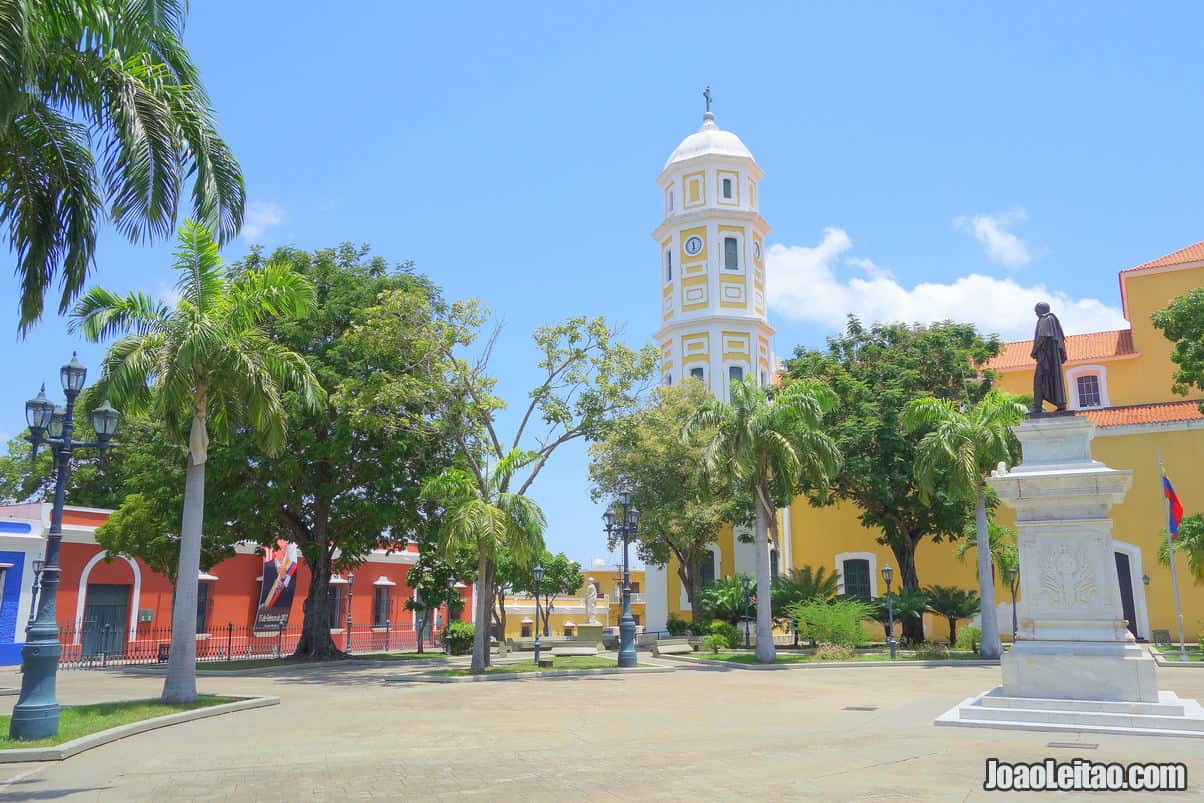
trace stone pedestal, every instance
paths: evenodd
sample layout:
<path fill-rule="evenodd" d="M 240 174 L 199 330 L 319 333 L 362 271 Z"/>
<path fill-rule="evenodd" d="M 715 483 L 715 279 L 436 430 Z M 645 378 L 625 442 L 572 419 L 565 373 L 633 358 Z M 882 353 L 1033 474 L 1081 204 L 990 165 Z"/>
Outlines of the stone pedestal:
<path fill-rule="evenodd" d="M 1134 640 L 1124 620 L 1112 542 L 1110 507 L 1121 501 L 1131 485 L 1132 472 L 1112 469 L 1091 458 L 1090 444 L 1095 424 L 1072 414 L 1033 417 L 1014 429 L 1023 449 L 1023 462 L 1010 471 L 997 471 L 989 481 L 1003 503 L 1015 509 L 1020 563 L 1019 629 L 1015 644 L 1002 658 L 1002 686 L 966 701 L 936 720 L 939 725 L 1129 732 L 1169 731 L 1204 737 L 1204 710 L 1193 701 L 1181 701 L 1168 692 L 1158 693 L 1155 661 Z"/>
<path fill-rule="evenodd" d="M 594 624 L 587 624 L 580 624 L 576 626 L 576 641 L 583 644 L 602 648 L 602 637 L 604 625 L 600 623 Z"/>

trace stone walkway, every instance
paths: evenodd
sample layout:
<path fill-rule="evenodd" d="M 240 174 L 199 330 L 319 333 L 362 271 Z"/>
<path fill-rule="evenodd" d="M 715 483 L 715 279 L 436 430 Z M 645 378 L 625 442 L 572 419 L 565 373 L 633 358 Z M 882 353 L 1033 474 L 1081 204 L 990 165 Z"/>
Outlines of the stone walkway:
<path fill-rule="evenodd" d="M 984 758 L 1033 762 L 1051 756 L 1062 760 L 1187 761 L 1190 789 L 1181 799 L 1198 799 L 1204 778 L 1204 741 L 935 728 L 932 719 L 962 699 L 998 683 L 998 667 L 876 667 L 766 672 L 687 668 L 668 674 L 580 677 L 482 684 L 384 684 L 383 679 L 409 667 L 340 665 L 287 671 L 268 677 L 204 677 L 202 691 L 275 694 L 283 698 L 280 706 L 208 719 L 132 737 L 55 764 L 0 765 L 0 800 L 231 800 L 235 801 L 356 800 L 618 801 L 639 800 L 981 800 Z M 110 670 L 60 673 L 60 701 L 76 703 L 158 695 L 161 678 Z M 1204 670 L 1163 669 L 1159 682 L 1183 696 L 1204 698 Z M 20 684 L 15 672 L 0 669 L 0 686 Z M 1083 743 L 1080 749 L 1048 748 L 1050 741 Z M 9 711 L 16 697 L 6 697 L 0 703 Z M 1084 793 L 1059 799 L 1099 799 Z M 1175 798 L 1159 792 L 1149 800 Z"/>

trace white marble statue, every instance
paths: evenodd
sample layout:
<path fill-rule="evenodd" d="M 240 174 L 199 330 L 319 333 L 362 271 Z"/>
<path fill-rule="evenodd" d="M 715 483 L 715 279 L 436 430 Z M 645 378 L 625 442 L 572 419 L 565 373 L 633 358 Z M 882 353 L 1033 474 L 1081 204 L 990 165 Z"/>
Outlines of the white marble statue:
<path fill-rule="evenodd" d="M 598 624 L 596 612 L 597 587 L 590 579 L 586 586 L 584 598 L 585 613 L 587 618 L 587 624 Z"/>

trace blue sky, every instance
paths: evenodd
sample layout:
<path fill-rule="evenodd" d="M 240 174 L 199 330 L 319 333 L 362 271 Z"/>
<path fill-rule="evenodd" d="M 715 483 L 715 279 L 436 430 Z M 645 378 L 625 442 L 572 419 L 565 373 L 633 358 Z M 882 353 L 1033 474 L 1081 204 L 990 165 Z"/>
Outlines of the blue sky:
<path fill-rule="evenodd" d="M 1204 238 L 1203 62 L 1198 45 L 1204 8 L 1160 3 L 1157 17 L 1132 4 L 1089 3 L 973 8 L 964 4 L 830 3 L 486 4 L 353 2 L 337 7 L 325 2 L 211 0 L 193 5 L 186 36 L 246 177 L 250 206 L 246 232 L 224 252 L 237 259 L 251 242 L 319 248 L 346 240 L 366 244 L 393 261 L 412 259 L 453 298 L 480 297 L 506 322 L 493 362 L 502 395 L 518 408 L 535 377 L 531 329 L 574 314 L 602 314 L 624 325 L 631 344 L 645 343 L 659 321 L 658 250 L 649 236 L 663 212 L 655 178 L 671 149 L 700 124 L 703 86 L 712 85 L 718 124 L 739 134 L 767 174 L 760 191 L 761 211 L 771 224 L 769 289 L 778 355 L 821 344 L 851 309 L 872 318 L 963 318 L 1010 337 L 1024 337 L 1035 299 L 1050 297 L 1069 332 L 1121 326 L 1116 272 Z M 6 381 L 0 388 L 0 434 L 13 435 L 23 427 L 23 403 L 78 346 L 86 364 L 97 366 L 101 348 L 77 344 L 52 314 L 24 341 L 16 336 L 15 280 L 0 274 L 0 331 L 7 340 Z M 605 554 L 597 508 L 588 499 L 584 444 L 560 451 L 532 490 L 550 518 L 549 545 L 583 562 Z M 170 244 L 134 247 L 109 234 L 100 243 L 94 283 L 160 293 L 171 287 Z"/>

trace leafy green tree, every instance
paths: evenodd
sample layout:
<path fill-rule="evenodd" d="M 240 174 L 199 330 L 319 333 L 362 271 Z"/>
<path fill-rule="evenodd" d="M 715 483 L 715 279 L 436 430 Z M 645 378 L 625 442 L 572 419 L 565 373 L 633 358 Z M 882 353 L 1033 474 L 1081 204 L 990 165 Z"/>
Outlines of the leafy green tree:
<path fill-rule="evenodd" d="M 980 604 L 978 596 L 972 591 L 950 587 L 935 585 L 925 589 L 928 610 L 947 619 L 950 633 L 949 639 L 950 647 L 956 644 L 957 624 L 959 619 L 972 617 L 980 612 Z"/>
<path fill-rule="evenodd" d="M 715 431 L 704 451 L 704 464 L 708 471 L 728 482 L 730 486 L 754 497 L 756 516 L 757 599 L 771 600 L 769 548 L 771 530 L 774 544 L 778 544 L 776 513 L 778 506 L 787 503 L 800 485 L 820 490 L 830 485 L 842 462 L 836 442 L 823 431 L 823 415 L 835 406 L 836 396 L 824 382 L 800 379 L 780 390 L 761 386 L 750 380 L 730 383 L 730 403 L 712 399 L 685 423 L 685 438 L 702 428 Z M 756 657 L 759 663 L 774 663 L 771 605 L 758 605 Z"/>
<path fill-rule="evenodd" d="M 176 257 L 178 302 L 173 310 L 137 291 L 121 296 L 97 287 L 85 293 L 73 312 L 72 327 L 93 342 L 120 335 L 103 360 L 102 376 L 92 389 L 95 399 L 109 398 L 120 408 L 134 413 L 151 410 L 170 442 L 187 448 L 171 650 L 162 699 L 166 702 L 188 702 L 195 699 L 195 616 L 204 509 L 205 473 L 210 435 L 222 441 L 236 434 L 259 442 L 267 454 L 277 453 L 285 446 L 286 418 L 282 394 L 294 391 L 307 407 L 322 404 L 322 390 L 303 357 L 271 341 L 267 324 L 306 312 L 312 300 L 313 286 L 289 266 L 273 263 L 234 275 L 222 267 L 216 242 L 207 228 L 190 221 L 182 226 Z"/>
<path fill-rule="evenodd" d="M 906 431 L 923 434 L 916 450 L 914 471 L 922 498 L 927 501 L 937 492 L 974 504 L 977 540 L 989 542 L 986 480 L 1000 462 L 1010 467 L 1020 455 L 1020 446 L 1010 428 L 1023 420 L 1027 408 L 1017 397 L 992 390 L 974 405 L 959 405 L 945 399 L 930 398 L 913 400 L 905 407 L 900 420 Z M 989 550 L 978 550 L 978 575 L 982 608 L 982 656 L 986 659 L 997 659 L 1002 651 L 995 612 L 994 581 Z"/>
<path fill-rule="evenodd" d="M 710 556 L 708 545 L 715 541 L 722 527 L 738 515 L 732 509 L 731 495 L 724 494 L 713 476 L 703 470 L 703 449 L 714 433 L 701 428 L 682 438 L 681 425 L 712 399 L 704 384 L 691 378 L 680 385 L 655 388 L 645 406 L 607 426 L 604 437 L 590 446 L 592 497 L 595 501 L 626 491 L 631 494 L 632 503 L 642 514 L 634 543 L 638 557 L 647 565 L 665 566 L 674 558 L 678 575 L 693 611 L 700 610 L 702 561 Z M 619 536 L 614 534 L 607 546 L 613 549 L 618 544 Z"/>
<path fill-rule="evenodd" d="M 421 491 L 425 498 L 439 503 L 445 511 L 440 533 L 440 546 L 445 555 L 453 555 L 467 547 L 475 549 L 478 557 L 478 578 L 490 575 L 499 553 L 508 551 L 520 565 L 529 565 L 544 549 L 543 536 L 546 520 L 540 507 L 525 495 L 504 490 L 514 473 L 537 458 L 533 453 L 513 450 L 485 475 L 483 484 L 470 472 L 457 468 L 449 469 L 425 482 Z M 489 646 L 487 628 L 476 629 L 471 669 L 473 675 L 485 672 Z M 478 604 L 478 622 L 488 622 L 489 607 Z M 493 594 L 492 584 L 484 584 L 478 579 L 478 595 Z"/>
<path fill-rule="evenodd" d="M 526 594 L 534 596 L 535 588 L 533 569 L 535 565 L 542 565 L 544 573 L 539 592 L 539 609 L 545 636 L 550 634 L 547 619 L 554 611 L 554 603 L 557 596 L 576 593 L 582 588 L 581 566 L 562 553 L 553 554 L 545 548 L 541 555 L 534 556 L 529 562 L 521 562 L 504 552 L 499 555 L 495 570 L 495 600 L 492 616 L 502 639 L 506 631 L 506 620 L 505 597 L 509 594 Z"/>
<path fill-rule="evenodd" d="M 1186 396 L 1193 390 L 1204 391 L 1204 288 L 1196 288 L 1173 300 L 1167 307 L 1153 312 L 1151 318 L 1153 323 L 1174 346 L 1170 358 L 1178 366 L 1173 378 L 1172 389 L 1175 393 Z M 1200 401 L 1200 409 L 1204 412 L 1204 401 Z"/>
<path fill-rule="evenodd" d="M 947 322 L 928 325 L 882 324 L 867 327 L 851 315 L 843 335 L 829 339 L 824 350 L 797 349 L 788 364 L 790 378 L 823 378 L 837 394 L 838 404 L 825 416 L 824 425 L 837 442 L 845 462 L 830 495 L 809 494 L 813 503 L 825 505 L 842 499 L 857 504 L 861 525 L 878 533 L 878 543 L 889 546 L 896 559 L 901 587 L 917 592 L 921 586 L 915 558 L 919 544 L 926 538 L 938 543 L 959 537 L 971 513 L 971 505 L 940 490 L 922 499 L 913 470 L 919 436 L 907 432 L 900 424 L 901 413 L 910 400 L 931 396 L 949 400 L 978 399 L 992 387 L 993 375 L 981 367 L 1000 350 L 998 339 L 981 337 L 972 325 Z M 924 640 L 921 618 L 903 619 L 905 639 L 915 642 Z"/>
<path fill-rule="evenodd" d="M 394 267 L 364 247 L 346 245 L 309 252 L 291 248 L 278 249 L 267 259 L 257 250 L 232 268 L 239 274 L 254 275 L 275 265 L 315 288 L 311 305 L 302 315 L 273 322 L 269 332 L 271 348 L 301 354 L 324 390 L 325 403 L 313 408 L 305 394 L 284 393 L 281 404 L 290 424 L 282 449 L 268 456 L 252 441 L 236 439 L 215 453 L 208 483 L 218 520 L 207 520 L 207 527 L 231 541 L 253 537 L 268 545 L 281 537 L 295 544 L 311 575 L 296 655 L 315 661 L 341 657 L 330 635 L 329 580 L 335 571 L 351 571 L 375 549 L 398 549 L 402 539 L 433 530 L 418 495 L 422 481 L 451 465 L 454 450 L 439 430 L 440 395 L 448 392 L 427 364 L 442 359 L 440 350 L 420 332 L 400 332 L 388 337 L 365 337 L 361 324 L 381 293 L 390 292 L 418 318 L 429 320 L 440 313 L 442 302 L 437 287 L 407 264 Z"/>
<path fill-rule="evenodd" d="M 1204 584 L 1204 516 L 1197 514 L 1183 517 L 1179 529 L 1179 537 L 1173 540 L 1173 548 L 1175 552 L 1184 554 L 1187 560 L 1187 564 L 1196 584 Z M 1169 566 L 1169 552 L 1166 540 L 1167 531 L 1163 530 L 1159 543 L 1159 560 L 1162 565 Z"/>
<path fill-rule="evenodd" d="M 0 4 L 0 224 L 5 225 L 21 282 L 19 327 L 26 333 L 41 317 L 45 293 L 56 279 L 62 289 L 58 312 L 65 313 L 83 286 L 92 263 L 100 220 L 104 216 L 133 243 L 171 235 L 184 186 L 191 179 L 193 215 L 217 228 L 223 241 L 233 237 L 243 222 L 245 195 L 240 167 L 219 135 L 199 73 L 181 40 L 186 4 L 178 0 L 139 2 L 118 0 L 6 0 Z"/>
<path fill-rule="evenodd" d="M 1016 597 L 1018 592 L 1020 563 L 1015 530 L 989 521 L 988 526 L 990 543 L 991 559 L 1001 581 L 1007 585 L 1010 593 L 1012 610 L 1012 633 L 1014 641 L 1018 628 L 1018 617 L 1016 605 Z M 977 548 L 976 523 L 967 522 L 964 539 L 959 543 L 955 551 L 959 560 L 963 560 L 969 551 Z"/>
<path fill-rule="evenodd" d="M 496 418 L 505 405 L 494 393 L 495 380 L 489 375 L 489 358 L 499 330 L 494 329 L 475 358 L 464 354 L 477 343 L 478 333 L 486 322 L 486 314 L 477 302 L 456 302 L 434 320 L 417 314 L 394 293 L 384 293 L 362 328 L 363 337 L 381 339 L 420 336 L 438 344 L 444 359 L 429 369 L 438 376 L 429 382 L 449 389 L 438 397 L 442 406 L 438 415 L 441 437 L 456 447 L 464 476 L 470 477 L 483 504 L 512 493 L 524 497 L 557 449 L 577 439 L 593 440 L 602 436 L 607 423 L 634 410 L 660 361 L 659 351 L 650 345 L 636 351 L 619 342 L 617 333 L 601 318 L 572 317 L 561 323 L 538 328 L 533 335 L 541 378 L 531 392 L 512 439 L 502 438 Z M 493 604 L 497 556 L 510 545 L 497 534 L 482 533 L 471 537 L 491 546 L 480 549 L 476 622 L 488 622 Z M 487 627 L 476 629 L 472 666 L 474 672 L 483 672 L 489 663 Z M 535 419 L 544 422 L 542 434 L 534 437 L 528 429 Z M 514 557 L 521 563 L 528 562 L 532 556 L 525 548 Z M 396 380 L 383 376 L 384 384 Z"/>
<path fill-rule="evenodd" d="M 419 626 L 417 630 L 418 652 L 424 652 L 424 637 L 431 611 L 436 611 L 444 605 L 448 605 L 448 624 L 458 619 L 464 607 L 464 600 L 456 587 L 457 583 L 470 584 L 474 579 L 474 569 L 469 551 L 462 549 L 450 562 L 436 547 L 436 543 L 421 539 L 419 543 L 419 559 L 407 573 L 407 584 L 418 593 L 405 599 L 405 608 L 415 613 Z"/>

